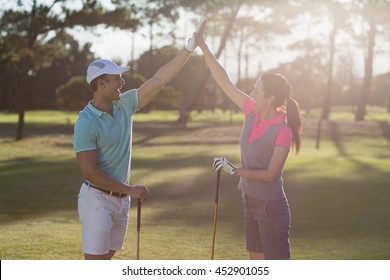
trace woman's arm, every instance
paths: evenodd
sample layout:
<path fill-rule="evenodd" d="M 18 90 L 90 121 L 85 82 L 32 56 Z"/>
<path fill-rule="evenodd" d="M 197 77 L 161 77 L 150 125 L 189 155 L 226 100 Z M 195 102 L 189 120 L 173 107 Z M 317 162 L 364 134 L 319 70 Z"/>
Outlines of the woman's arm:
<path fill-rule="evenodd" d="M 273 154 L 269 165 L 266 169 L 256 170 L 252 170 L 240 168 L 236 168 L 236 171 L 234 175 L 247 178 L 248 179 L 261 181 L 266 182 L 271 182 L 275 181 L 275 180 L 282 170 L 284 166 L 289 152 L 288 148 L 280 146 L 275 146 Z"/>
<path fill-rule="evenodd" d="M 226 95 L 238 106 L 243 109 L 245 104 L 249 97 L 248 95 L 241 91 L 232 83 L 224 69 L 213 54 L 212 54 L 204 40 L 204 32 L 207 22 L 205 19 L 202 24 L 201 28 L 197 35 L 197 42 L 203 53 L 206 63 L 208 66 L 212 75 L 217 83 Z"/>

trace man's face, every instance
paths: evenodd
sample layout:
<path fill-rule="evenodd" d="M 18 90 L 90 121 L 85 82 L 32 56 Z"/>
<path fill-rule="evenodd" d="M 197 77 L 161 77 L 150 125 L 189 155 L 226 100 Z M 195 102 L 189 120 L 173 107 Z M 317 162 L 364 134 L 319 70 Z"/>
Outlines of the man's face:
<path fill-rule="evenodd" d="M 121 93 L 121 88 L 125 83 L 124 79 L 122 78 L 120 74 L 118 75 L 111 75 L 109 74 L 101 80 L 101 86 L 106 94 L 110 95 L 113 100 L 118 100 Z"/>

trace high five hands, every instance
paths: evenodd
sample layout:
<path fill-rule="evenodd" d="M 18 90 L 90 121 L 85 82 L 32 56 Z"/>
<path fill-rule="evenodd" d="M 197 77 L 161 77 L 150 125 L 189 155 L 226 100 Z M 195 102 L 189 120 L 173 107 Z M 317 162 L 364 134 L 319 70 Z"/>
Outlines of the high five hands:
<path fill-rule="evenodd" d="M 196 29 L 189 40 L 188 40 L 186 45 L 185 48 L 186 49 L 191 52 L 192 52 L 197 48 L 195 47 L 203 45 L 205 44 L 203 36 L 206 24 L 207 24 L 207 20 L 205 19 L 201 19 L 198 23 Z"/>

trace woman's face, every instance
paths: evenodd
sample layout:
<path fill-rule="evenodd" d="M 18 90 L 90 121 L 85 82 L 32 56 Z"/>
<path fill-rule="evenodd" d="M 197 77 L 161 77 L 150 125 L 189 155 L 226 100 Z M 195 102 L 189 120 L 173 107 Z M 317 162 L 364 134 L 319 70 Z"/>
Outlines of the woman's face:
<path fill-rule="evenodd" d="M 260 79 L 258 79 L 251 94 L 249 95 L 254 99 L 255 103 L 253 109 L 253 111 L 257 112 L 261 112 L 263 111 L 267 108 L 268 104 L 268 99 L 269 97 L 266 98 L 262 80 Z"/>

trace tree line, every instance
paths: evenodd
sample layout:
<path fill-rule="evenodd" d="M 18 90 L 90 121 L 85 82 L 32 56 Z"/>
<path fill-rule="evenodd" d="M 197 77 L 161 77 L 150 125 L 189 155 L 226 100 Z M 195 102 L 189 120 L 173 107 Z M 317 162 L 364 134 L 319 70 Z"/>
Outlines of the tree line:
<path fill-rule="evenodd" d="M 16 139 L 23 139 L 24 114 L 27 109 L 55 109 L 80 110 L 91 97 L 91 92 L 85 81 L 85 69 L 95 57 L 90 44 L 81 45 L 71 34 L 70 30 L 77 27 L 89 32 L 99 25 L 128 30 L 130 35 L 147 29 L 149 48 L 138 58 L 134 58 L 134 48 L 130 50 L 132 70 L 124 76 L 127 86 L 133 88 L 138 86 L 148 78 L 163 64 L 175 55 L 183 40 L 175 31 L 179 20 L 192 15 L 200 15 L 209 18 L 208 39 L 216 50 L 215 56 L 224 64 L 228 48 L 236 59 L 237 87 L 249 93 L 259 74 L 265 71 L 274 71 L 286 75 L 293 85 L 295 97 L 304 109 L 322 108 L 321 119 L 328 119 L 333 105 L 350 105 L 354 108 L 356 120 L 364 120 L 367 105 L 386 106 L 390 112 L 390 73 L 373 76 L 374 57 L 385 54 L 389 56 L 388 44 L 390 19 L 387 14 L 390 9 L 390 2 L 385 0 L 315 1 L 299 0 L 277 1 L 255 0 L 112 0 L 110 6 L 104 6 L 101 1 L 93 0 L 71 1 L 67 0 L 29 1 L 18 0 L 14 4 L 4 0 L 0 9 L 0 109 L 19 113 Z M 225 109 L 234 108 L 216 86 L 201 56 L 194 55 L 179 75 L 171 82 L 148 108 L 177 110 L 181 113 L 177 123 L 185 125 L 191 111 L 220 108 Z M 295 52 L 295 60 L 281 63 L 273 69 L 263 69 L 260 59 L 251 59 L 259 53 L 266 55 L 271 50 L 278 53 Z M 358 59 L 364 61 L 364 71 L 360 74 L 357 70 Z M 168 43 L 164 46 L 157 44 L 161 37 Z M 250 70 L 257 63 L 256 71 Z"/>

